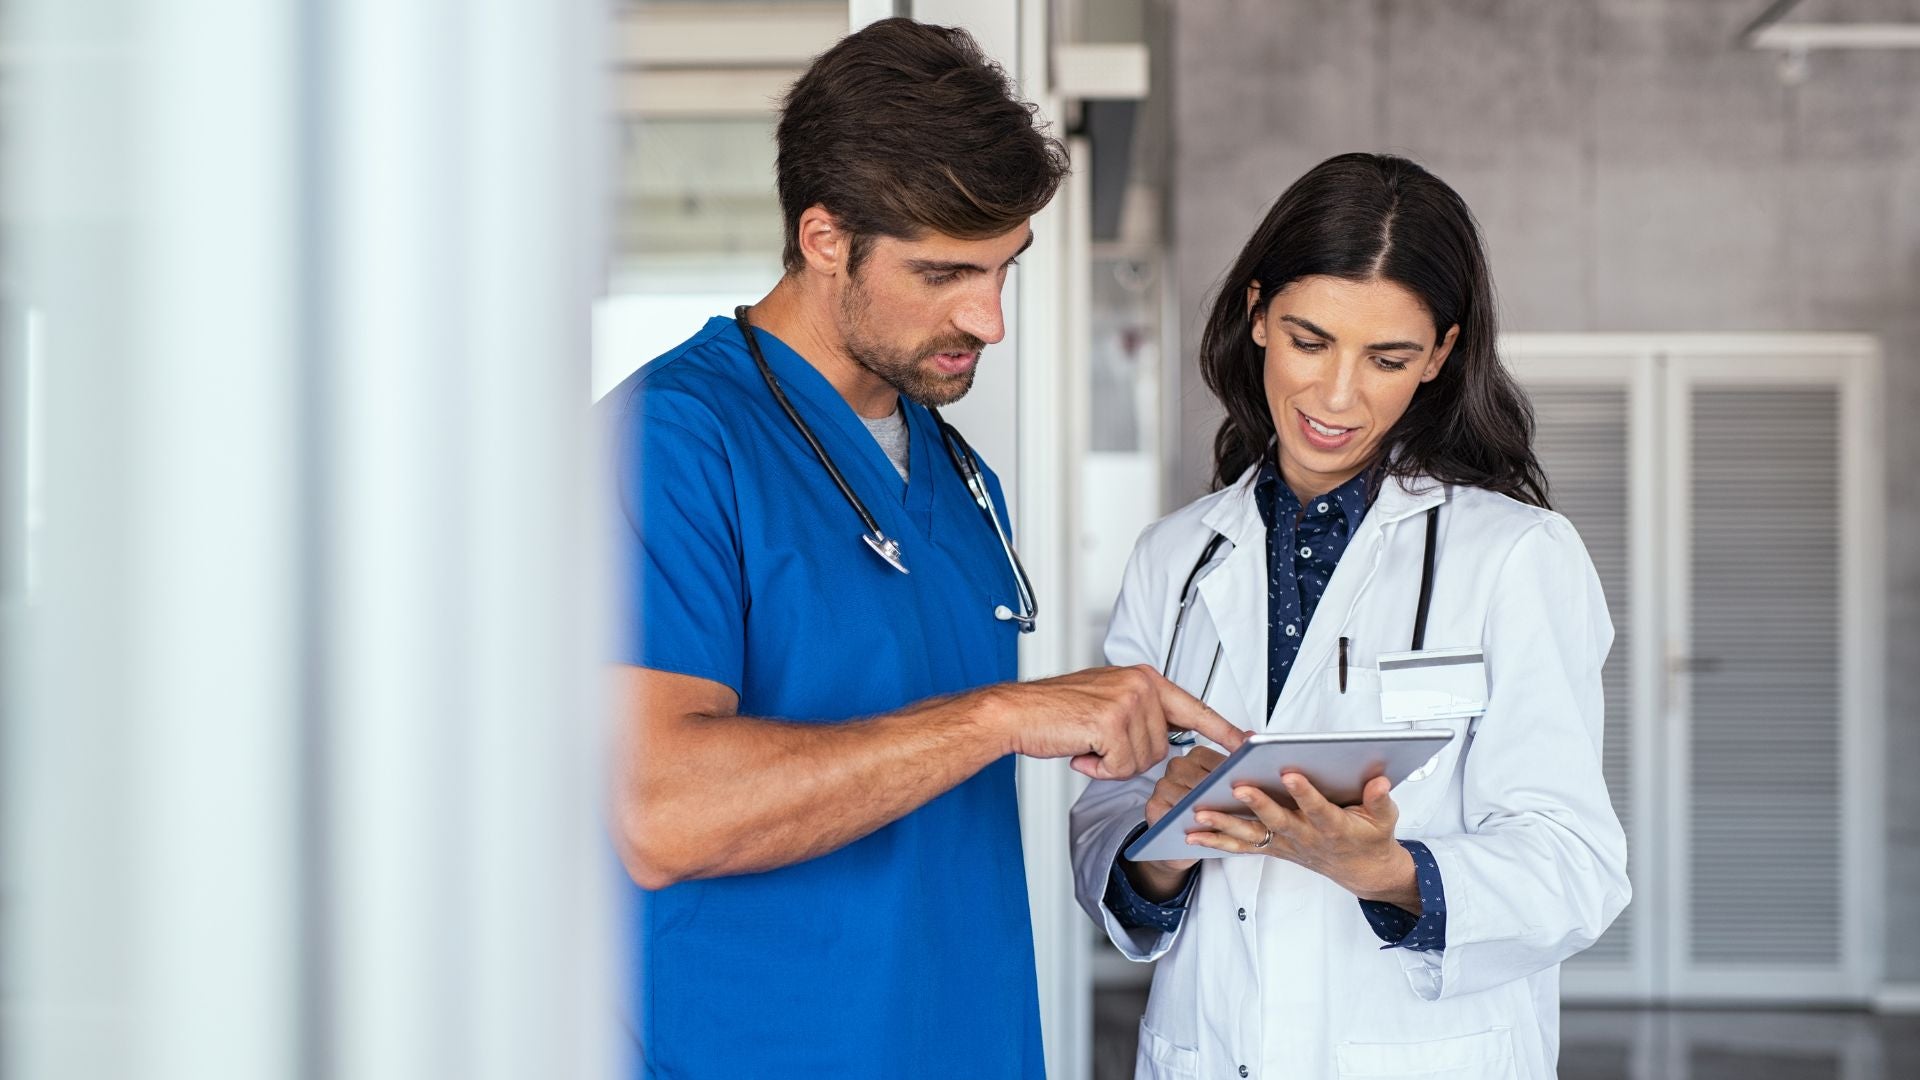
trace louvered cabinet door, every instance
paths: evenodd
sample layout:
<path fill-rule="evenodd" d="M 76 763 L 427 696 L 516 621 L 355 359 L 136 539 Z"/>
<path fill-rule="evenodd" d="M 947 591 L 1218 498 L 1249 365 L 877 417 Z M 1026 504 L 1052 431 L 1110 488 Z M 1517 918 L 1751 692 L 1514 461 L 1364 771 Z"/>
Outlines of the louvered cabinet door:
<path fill-rule="evenodd" d="M 1614 808 L 1627 834 L 1635 899 L 1594 947 L 1568 961 L 1563 970 L 1565 993 L 1572 1000 L 1648 1000 L 1655 994 L 1657 966 L 1651 931 L 1657 923 L 1649 901 L 1659 874 L 1647 872 L 1658 839 L 1648 834 L 1659 818 L 1651 804 L 1658 787 L 1657 763 L 1649 758 L 1655 739 L 1653 689 L 1658 673 L 1657 606 L 1652 589 L 1653 557 L 1659 544 L 1652 523 L 1657 509 L 1654 401 L 1658 391 L 1650 352 L 1585 336 L 1511 335 L 1503 343 L 1503 353 L 1528 394 L 1536 414 L 1535 446 L 1548 480 L 1552 505 L 1576 527 L 1601 581 L 1616 634 L 1602 673 L 1605 704 L 1602 764 Z"/>
<path fill-rule="evenodd" d="M 1865 563 L 1877 543 L 1870 508 L 1877 456 L 1867 393 L 1871 357 L 1769 354 L 1756 348 L 1754 355 L 1673 353 L 1667 362 L 1668 524 L 1668 802 L 1675 808 L 1666 868 L 1676 887 L 1668 986 L 1675 997 L 1854 1001 L 1868 992 L 1871 974 L 1864 934 L 1879 858 L 1865 841 L 1878 839 L 1876 732 L 1868 687 L 1874 682 Z"/>

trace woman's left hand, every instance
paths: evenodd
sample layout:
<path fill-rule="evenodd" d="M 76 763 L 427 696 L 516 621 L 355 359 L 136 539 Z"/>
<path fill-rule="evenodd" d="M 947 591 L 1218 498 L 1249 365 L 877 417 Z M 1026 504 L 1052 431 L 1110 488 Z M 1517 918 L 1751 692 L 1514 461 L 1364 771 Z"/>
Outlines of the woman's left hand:
<path fill-rule="evenodd" d="M 1384 777 L 1376 777 L 1363 788 L 1361 806 L 1344 808 L 1331 804 L 1302 774 L 1287 771 L 1281 782 L 1299 809 L 1288 809 L 1252 784 L 1238 784 L 1233 793 L 1255 815 L 1255 819 L 1218 811 L 1200 811 L 1195 818 L 1208 828 L 1187 833 L 1189 843 L 1229 853 L 1263 854 L 1290 861 L 1324 876 L 1361 899 L 1389 902 L 1418 915 L 1420 904 L 1415 868 L 1411 855 L 1394 840 L 1398 811 L 1389 794 L 1393 785 Z"/>

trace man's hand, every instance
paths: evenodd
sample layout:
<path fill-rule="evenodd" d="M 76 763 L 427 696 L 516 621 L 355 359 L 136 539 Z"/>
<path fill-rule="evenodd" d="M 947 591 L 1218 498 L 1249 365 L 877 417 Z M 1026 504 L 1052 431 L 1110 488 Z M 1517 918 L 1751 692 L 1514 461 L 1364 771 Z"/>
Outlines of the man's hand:
<path fill-rule="evenodd" d="M 1231 750 L 1243 743 L 1246 734 L 1145 664 L 1131 667 L 1093 669 L 1024 684 L 996 688 L 998 721 L 1006 726 L 1010 751 L 1038 758 L 1069 757 L 1075 770 L 1095 779 L 1124 779 L 1148 770 L 1166 757 L 1168 728 L 1190 729 Z"/>

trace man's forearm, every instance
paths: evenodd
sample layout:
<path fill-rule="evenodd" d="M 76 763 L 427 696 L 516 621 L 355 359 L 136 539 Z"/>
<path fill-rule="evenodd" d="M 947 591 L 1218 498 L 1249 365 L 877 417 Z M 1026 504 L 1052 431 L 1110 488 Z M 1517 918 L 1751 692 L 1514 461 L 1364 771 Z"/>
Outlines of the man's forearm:
<path fill-rule="evenodd" d="M 621 844 L 630 871 L 643 887 L 659 888 L 679 881 L 757 872 L 805 861 L 836 850 L 904 816 L 962 782 L 1012 750 L 1002 732 L 1002 702 L 993 687 L 959 696 L 932 700 L 872 719 L 839 723 L 798 723 L 728 715 L 692 715 L 635 725 L 646 734 L 628 751 L 630 764 L 620 797 Z"/>

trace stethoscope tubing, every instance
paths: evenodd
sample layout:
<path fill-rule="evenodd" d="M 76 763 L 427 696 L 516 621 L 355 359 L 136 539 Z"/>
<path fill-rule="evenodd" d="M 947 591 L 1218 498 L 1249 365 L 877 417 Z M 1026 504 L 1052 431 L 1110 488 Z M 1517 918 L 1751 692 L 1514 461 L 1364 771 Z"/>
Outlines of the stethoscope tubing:
<path fill-rule="evenodd" d="M 1037 603 L 1027 572 L 995 509 L 976 455 L 963 436 L 934 409 L 930 408 L 948 457 L 975 502 L 986 517 L 1014 574 L 1019 612 L 1000 605 L 994 611 L 996 618 L 1014 623 L 1022 633 L 1033 633 L 1037 624 Z M 772 395 L 868 531 L 861 539 L 899 573 L 909 574 L 899 541 L 884 534 L 879 524 L 834 463 L 828 452 L 788 398 L 765 358 L 748 317 L 749 305 L 742 305 L 735 308 L 734 317 L 750 355 Z"/>

